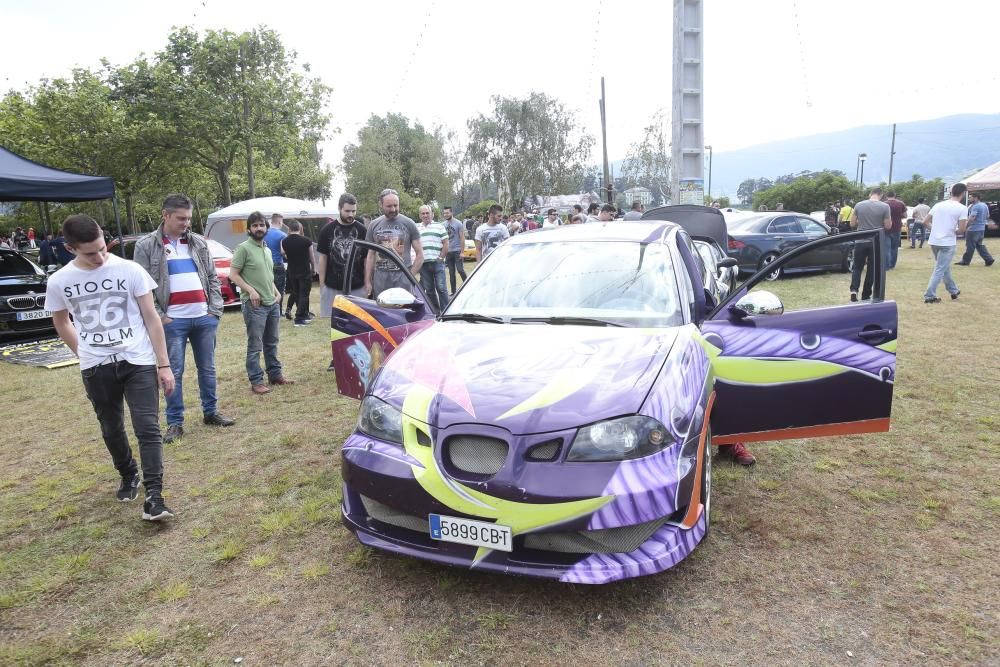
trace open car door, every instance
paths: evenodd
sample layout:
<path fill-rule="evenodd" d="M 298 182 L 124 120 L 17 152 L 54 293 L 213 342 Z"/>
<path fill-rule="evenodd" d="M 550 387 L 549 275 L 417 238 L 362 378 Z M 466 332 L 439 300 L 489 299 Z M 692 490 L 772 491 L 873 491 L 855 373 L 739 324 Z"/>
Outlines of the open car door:
<path fill-rule="evenodd" d="M 342 293 L 336 296 L 332 305 L 331 328 L 331 345 L 338 392 L 344 395 L 359 399 L 363 397 L 385 360 L 407 337 L 432 323 L 436 317 L 418 283 L 396 254 L 381 246 L 356 239 L 349 256 Z M 372 298 L 352 296 L 348 288 L 352 267 L 358 262 L 364 263 L 369 251 L 376 253 L 376 263 L 395 267 L 402 279 L 398 282 L 404 286 L 387 289 Z"/>
<path fill-rule="evenodd" d="M 897 308 L 895 302 L 884 300 L 884 267 L 881 262 L 883 237 L 878 230 L 839 234 L 815 241 L 786 253 L 753 276 L 711 313 L 701 327 L 715 376 L 716 396 L 711 421 L 714 444 L 885 431 L 889 428 L 895 370 L 897 331 Z M 800 309 L 787 311 L 775 294 L 754 288 L 772 271 L 806 253 L 824 250 L 825 244 L 842 244 L 852 240 L 857 248 L 873 249 L 875 275 L 871 300 L 846 302 L 847 285 L 833 297 L 818 297 L 810 292 L 809 299 L 831 302 L 823 304 L 811 303 Z"/>

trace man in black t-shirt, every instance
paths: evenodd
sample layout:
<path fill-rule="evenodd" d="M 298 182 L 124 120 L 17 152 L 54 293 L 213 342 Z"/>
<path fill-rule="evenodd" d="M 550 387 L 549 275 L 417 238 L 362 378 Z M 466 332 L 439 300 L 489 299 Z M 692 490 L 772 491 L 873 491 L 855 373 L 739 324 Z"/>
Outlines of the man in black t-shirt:
<path fill-rule="evenodd" d="M 353 195 L 346 193 L 339 198 L 339 215 L 324 226 L 320 232 L 317 243 L 317 268 L 320 278 L 321 303 L 320 304 L 320 317 L 330 317 L 332 302 L 337 294 L 342 294 L 345 270 L 353 243 L 357 239 L 365 240 L 367 230 L 365 225 L 355 218 L 357 207 L 357 200 Z M 358 252 L 356 256 L 354 265 L 351 269 L 350 295 L 364 296 L 364 261 L 367 252 Z"/>
<path fill-rule="evenodd" d="M 281 255 L 287 261 L 286 282 L 286 290 L 289 295 L 289 300 L 285 317 L 289 317 L 293 305 L 297 306 L 294 321 L 295 326 L 304 326 L 312 322 L 309 311 L 309 293 L 311 289 L 313 270 L 313 260 L 312 243 L 310 239 L 302 235 L 302 224 L 296 220 L 292 220 L 288 225 L 290 232 L 281 242 Z"/>

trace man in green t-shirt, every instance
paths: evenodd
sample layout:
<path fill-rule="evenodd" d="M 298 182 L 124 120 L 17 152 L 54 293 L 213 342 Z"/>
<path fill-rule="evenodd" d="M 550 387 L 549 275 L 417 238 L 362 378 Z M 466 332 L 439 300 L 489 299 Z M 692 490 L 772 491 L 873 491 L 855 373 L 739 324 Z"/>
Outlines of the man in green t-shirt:
<path fill-rule="evenodd" d="M 249 239 L 236 247 L 231 263 L 230 278 L 241 290 L 241 306 L 248 337 L 246 366 L 252 392 L 256 394 L 266 394 L 272 390 L 264 383 L 264 373 L 260 365 L 260 353 L 264 355 L 268 383 L 272 385 L 284 385 L 295 383 L 283 376 L 281 364 L 277 356 L 280 316 L 280 294 L 274 284 L 274 267 L 271 252 L 263 240 L 269 226 L 261 212 L 253 212 L 247 219 Z"/>

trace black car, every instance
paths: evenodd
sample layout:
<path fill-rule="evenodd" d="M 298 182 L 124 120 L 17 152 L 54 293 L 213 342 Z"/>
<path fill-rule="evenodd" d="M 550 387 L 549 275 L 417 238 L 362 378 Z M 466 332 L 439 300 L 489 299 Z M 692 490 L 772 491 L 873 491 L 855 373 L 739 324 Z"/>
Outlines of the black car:
<path fill-rule="evenodd" d="M 837 233 L 825 224 L 807 215 L 793 212 L 770 212 L 730 222 L 728 228 L 728 254 L 736 259 L 741 273 L 751 274 L 771 263 L 782 254 L 807 243 Z M 767 276 L 767 280 L 775 280 L 785 273 L 832 270 L 848 272 L 851 268 L 852 248 L 850 243 L 827 245 L 814 252 L 807 253 Z"/>
<path fill-rule="evenodd" d="M 0 249 L 0 337 L 39 332 L 49 332 L 54 330 L 51 313 L 45 309 L 45 295 L 47 283 L 47 274 L 24 254 L 14 250 Z"/>

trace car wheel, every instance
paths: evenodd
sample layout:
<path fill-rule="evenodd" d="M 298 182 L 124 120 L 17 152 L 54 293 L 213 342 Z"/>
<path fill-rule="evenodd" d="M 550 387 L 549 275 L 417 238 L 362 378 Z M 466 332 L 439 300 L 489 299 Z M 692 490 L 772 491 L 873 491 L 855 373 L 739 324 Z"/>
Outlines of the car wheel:
<path fill-rule="evenodd" d="M 702 502 L 704 506 L 705 520 L 705 535 L 709 532 L 711 516 L 711 493 L 712 459 L 711 430 L 709 429 L 706 434 L 703 456 L 703 467 L 701 485 L 701 492 Z"/>
<path fill-rule="evenodd" d="M 763 257 L 760 264 L 760 268 L 763 269 L 775 261 L 778 257 L 778 255 L 774 253 L 769 253 Z M 782 273 L 781 267 L 777 267 L 774 271 L 770 272 L 765 275 L 765 280 L 770 281 L 778 280 Z"/>

